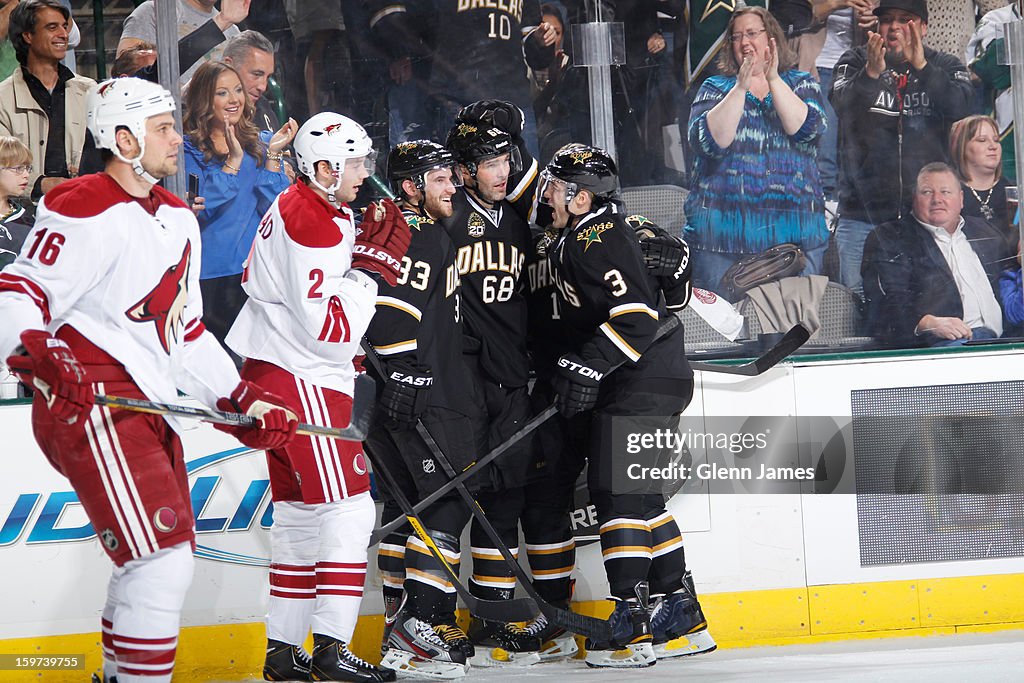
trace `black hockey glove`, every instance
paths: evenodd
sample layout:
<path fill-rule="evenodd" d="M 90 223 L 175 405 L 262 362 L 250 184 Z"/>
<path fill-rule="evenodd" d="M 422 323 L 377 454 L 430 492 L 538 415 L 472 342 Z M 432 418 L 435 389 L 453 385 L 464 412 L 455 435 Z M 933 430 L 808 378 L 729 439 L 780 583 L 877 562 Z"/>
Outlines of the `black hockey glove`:
<path fill-rule="evenodd" d="M 399 428 L 412 428 L 426 408 L 428 394 L 433 382 L 430 369 L 407 361 L 398 360 L 388 363 L 386 368 L 387 376 L 380 400 L 381 407 L 387 419 Z"/>
<path fill-rule="evenodd" d="M 586 361 L 573 352 L 562 356 L 557 362 L 557 371 L 553 383 L 556 394 L 555 403 L 562 416 L 569 417 L 593 409 L 597 403 L 600 382 L 609 370 L 609 364 L 605 361 L 598 359 Z"/>
<path fill-rule="evenodd" d="M 659 277 L 673 276 L 686 270 L 689 264 L 689 248 L 685 241 L 680 238 L 673 236 L 651 222 L 636 229 L 636 233 L 647 270 L 652 275 Z"/>
<path fill-rule="evenodd" d="M 478 124 L 486 124 L 496 127 L 513 137 L 517 137 L 522 133 L 524 126 L 524 115 L 522 110 L 514 104 L 498 100 L 482 100 L 467 105 L 461 109 L 456 118 L 456 123 Z"/>

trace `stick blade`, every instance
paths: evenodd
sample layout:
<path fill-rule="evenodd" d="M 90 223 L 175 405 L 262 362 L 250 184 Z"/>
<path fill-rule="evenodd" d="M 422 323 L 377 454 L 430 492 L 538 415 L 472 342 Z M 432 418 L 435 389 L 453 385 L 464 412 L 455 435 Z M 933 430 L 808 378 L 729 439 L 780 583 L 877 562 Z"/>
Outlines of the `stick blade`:
<path fill-rule="evenodd" d="M 690 361 L 690 365 L 693 370 L 744 376 L 758 376 L 776 365 L 801 347 L 810 338 L 810 333 L 803 325 L 797 324 L 792 328 L 771 348 L 761 356 L 753 361 L 740 365 L 732 366 L 700 361 Z"/>
<path fill-rule="evenodd" d="M 539 612 L 537 604 L 530 598 L 518 598 L 510 600 L 501 600 L 495 601 L 489 600 L 471 599 L 467 596 L 462 596 L 469 612 L 479 618 L 491 621 L 513 622 L 528 621 L 536 617 Z"/>
<path fill-rule="evenodd" d="M 610 622 L 568 610 L 551 607 L 551 609 L 546 609 L 541 605 L 541 610 L 551 622 L 573 633 L 599 641 L 608 641 L 612 639 L 613 632 Z"/>

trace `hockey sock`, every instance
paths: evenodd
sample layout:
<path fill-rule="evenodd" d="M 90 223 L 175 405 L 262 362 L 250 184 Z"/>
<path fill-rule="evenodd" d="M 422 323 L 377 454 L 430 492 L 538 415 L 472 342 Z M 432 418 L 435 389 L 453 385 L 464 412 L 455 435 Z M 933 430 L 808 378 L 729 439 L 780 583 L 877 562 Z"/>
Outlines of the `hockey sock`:
<path fill-rule="evenodd" d="M 270 530 L 272 561 L 270 569 L 270 593 L 267 623 L 267 635 L 268 639 L 301 646 L 308 633 L 316 596 L 316 562 L 319 545 L 317 517 L 313 506 L 293 501 L 276 501 L 274 505 L 274 523 Z"/>
<path fill-rule="evenodd" d="M 386 604 L 391 600 L 396 602 L 400 600 L 405 579 L 405 545 L 410 531 L 406 525 L 384 537 L 379 544 L 377 554 L 377 567 L 382 580 L 382 592 Z M 397 518 L 401 514 L 394 502 L 386 501 L 382 510 L 381 523 L 385 524 Z"/>
<path fill-rule="evenodd" d="M 651 531 L 652 558 L 649 577 L 652 594 L 671 594 L 681 588 L 685 566 L 685 560 L 683 542 L 679 529 L 672 515 L 663 509 L 660 513 L 649 517 L 648 521 Z"/>
<path fill-rule="evenodd" d="M 420 538 L 415 535 L 409 535 L 406 547 L 406 574 L 405 589 L 408 600 L 407 604 L 414 615 L 432 623 L 447 612 L 449 603 L 454 602 L 456 595 L 454 587 L 448 577 Z M 446 533 L 428 529 L 427 532 L 433 539 L 438 548 L 457 574 L 460 560 L 459 538 Z"/>
<path fill-rule="evenodd" d="M 123 574 L 117 582 L 118 603 L 112 621 L 112 641 L 117 661 L 117 678 L 120 683 L 169 683 L 174 665 L 182 604 L 193 576 L 194 560 L 189 542 L 183 543 L 126 563 Z"/>
<path fill-rule="evenodd" d="M 571 598 L 571 574 L 575 565 L 575 543 L 569 519 L 568 509 L 563 506 L 552 506 L 530 505 L 524 510 L 521 522 L 534 585 L 540 595 L 549 602 L 560 605 L 567 605 Z"/>
<path fill-rule="evenodd" d="M 104 680 L 111 681 L 117 672 L 117 666 L 114 648 L 112 631 L 114 614 L 118 603 L 118 583 L 124 569 L 114 566 L 108 585 L 106 600 L 101 619 L 101 636 Z"/>
<path fill-rule="evenodd" d="M 612 596 L 622 599 L 636 598 L 634 588 L 640 581 L 646 581 L 651 566 L 651 535 L 650 528 L 645 520 L 636 518 L 620 517 L 608 520 L 600 526 L 600 538 L 604 564 Z"/>
<path fill-rule="evenodd" d="M 310 622 L 314 633 L 329 636 L 347 643 L 351 641 L 358 615 L 367 568 L 367 550 L 376 515 L 372 499 L 368 491 L 343 500 L 316 505 L 316 513 L 319 520 L 320 551 L 316 569 L 316 605 Z"/>
<path fill-rule="evenodd" d="M 473 573 L 470 583 L 471 592 L 477 597 L 490 600 L 507 600 L 513 598 L 516 582 L 514 573 L 481 525 L 474 519 L 472 523 L 470 537 L 473 562 Z M 518 523 L 524 499 L 524 490 L 520 487 L 506 490 L 481 492 L 477 498 L 488 519 L 504 543 L 511 551 L 513 556 L 518 560 L 518 546 L 519 540 Z"/>

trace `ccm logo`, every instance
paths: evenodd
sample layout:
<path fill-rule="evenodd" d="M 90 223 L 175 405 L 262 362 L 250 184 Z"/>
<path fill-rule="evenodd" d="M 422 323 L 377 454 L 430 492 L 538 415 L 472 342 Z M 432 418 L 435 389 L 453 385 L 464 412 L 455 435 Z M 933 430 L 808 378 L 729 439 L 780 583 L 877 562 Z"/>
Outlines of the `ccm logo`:
<path fill-rule="evenodd" d="M 361 254 L 376 260 L 384 262 L 394 268 L 401 268 L 401 263 L 388 253 L 374 248 L 358 244 L 353 247 L 353 254 Z"/>
<path fill-rule="evenodd" d="M 390 379 L 400 383 L 416 387 L 426 387 L 432 385 L 432 377 L 407 375 L 397 371 L 391 373 Z"/>
<path fill-rule="evenodd" d="M 589 367 L 575 362 L 565 358 L 560 358 L 558 361 L 558 365 L 582 376 L 594 379 L 600 382 L 603 378 L 604 374 Z"/>

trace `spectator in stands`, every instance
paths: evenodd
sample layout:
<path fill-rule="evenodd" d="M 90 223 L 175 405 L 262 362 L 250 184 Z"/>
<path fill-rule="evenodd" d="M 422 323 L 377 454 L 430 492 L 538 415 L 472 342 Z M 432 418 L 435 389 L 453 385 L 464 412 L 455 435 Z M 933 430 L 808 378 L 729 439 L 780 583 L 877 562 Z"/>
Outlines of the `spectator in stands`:
<path fill-rule="evenodd" d="M 978 23 L 977 28 L 968 45 L 966 53 L 966 61 L 972 74 L 982 86 L 984 106 L 981 113 L 991 114 L 997 122 L 1002 148 L 1003 167 L 1002 175 L 1011 181 L 1016 180 L 1014 129 L 1014 108 L 1009 65 L 1005 63 L 1005 53 L 1004 24 L 1020 21 L 1021 16 L 1014 2 L 1005 7 L 987 12 Z"/>
<path fill-rule="evenodd" d="M 203 60 L 220 59 L 223 41 L 239 34 L 236 24 L 245 20 L 248 15 L 251 0 L 222 0 L 219 13 L 215 7 L 215 0 L 177 0 L 178 35 L 181 39 L 200 29 L 210 35 L 215 46 L 207 51 L 202 59 L 180 64 L 181 75 L 180 83 L 185 86 Z M 142 41 L 156 44 L 157 16 L 154 0 L 145 0 L 125 20 L 121 38 L 117 46 L 117 56 Z"/>
<path fill-rule="evenodd" d="M 32 203 L 26 199 L 20 202 L 16 197 L 22 197 L 27 194 L 32 166 L 32 155 L 30 150 L 16 138 L 9 136 L 0 136 L 0 268 L 4 267 L 14 260 L 21 248 L 27 235 L 33 224 L 34 214 Z"/>
<path fill-rule="evenodd" d="M 22 0 L 10 15 L 10 36 L 21 67 L 0 84 L 0 134 L 15 136 L 33 152 L 34 164 L 30 179 L 33 199 L 37 199 L 64 180 L 77 175 L 86 143 L 86 95 L 96 83 L 91 79 L 76 75 L 60 63 L 67 49 L 69 11 L 57 0 Z"/>
<path fill-rule="evenodd" d="M 1007 215 L 1006 188 L 1011 185 L 1002 175 L 1002 151 L 996 121 L 989 116 L 972 115 L 954 123 L 950 132 L 950 158 L 961 179 L 964 195 L 963 215 L 976 217 L 984 219 L 1005 237 L 1010 248 L 1015 248 L 1019 239 L 1018 231 L 1011 225 L 1011 217 Z"/>
<path fill-rule="evenodd" d="M 9 26 L 10 14 L 18 4 L 18 0 L 0 0 L 0 80 L 3 80 L 10 76 L 18 66 L 18 61 L 12 44 L 9 38 Z"/>
<path fill-rule="evenodd" d="M 873 11 L 879 18 L 879 33 L 869 32 L 867 45 L 847 51 L 835 65 L 830 99 L 840 120 L 840 162 L 839 219 L 836 238 L 840 262 L 840 281 L 855 290 L 861 290 L 860 268 L 864 239 L 876 225 L 903 217 L 913 197 L 912 190 L 917 172 L 927 163 L 946 160 L 948 132 L 953 122 L 968 115 L 973 93 L 970 77 L 961 61 L 953 55 L 937 52 L 923 44 L 928 28 L 928 8 L 925 0 L 885 0 Z"/>
<path fill-rule="evenodd" d="M 252 243 L 258 223 L 276 196 L 290 184 L 283 170 L 282 151 L 291 141 L 297 129 L 296 121 L 289 120 L 263 145 L 253 121 L 253 106 L 236 71 L 221 61 L 203 63 L 196 72 L 185 95 L 183 122 L 186 172 L 198 178 L 198 196 L 205 198 L 205 207 L 198 215 L 202 233 L 203 256 L 200 274 L 200 283 L 204 304 L 204 324 L 222 342 L 245 300 L 240 280 L 243 264 Z"/>
<path fill-rule="evenodd" d="M 244 87 L 255 108 L 255 123 L 260 131 L 276 131 L 280 126 L 273 100 L 264 97 L 268 84 L 268 80 L 273 74 L 275 69 L 274 48 L 271 42 L 264 36 L 256 31 L 246 30 L 229 40 L 225 46 L 223 60 L 237 71 Z"/>
<path fill-rule="evenodd" d="M 806 274 L 821 273 L 828 234 L 824 216 L 823 195 L 816 162 L 817 140 L 826 126 L 817 83 L 808 73 L 793 70 L 795 59 L 776 20 L 762 7 L 744 7 L 735 12 L 725 33 L 732 48 L 721 53 L 718 67 L 723 74 L 706 79 L 692 105 L 687 138 L 697 157 L 691 191 L 686 202 L 687 240 L 695 251 L 693 286 L 716 290 L 725 271 L 739 259 L 781 243 L 799 243 L 807 256 Z"/>
<path fill-rule="evenodd" d="M 157 57 L 158 57 L 156 45 L 147 41 L 140 41 L 118 54 L 111 68 L 111 77 L 116 78 L 130 76 L 135 76 L 156 82 L 157 78 L 156 69 Z"/>
<path fill-rule="evenodd" d="M 1003 318 L 998 299 L 997 278 L 1012 262 L 1004 237 L 982 219 L 962 216 L 963 196 L 959 179 L 951 167 L 941 161 L 924 165 L 918 174 L 911 215 L 880 225 L 869 234 L 865 243 L 862 270 L 869 326 L 873 336 L 888 344 L 896 346 L 944 346 L 962 344 L 968 340 L 996 338 L 1002 334 Z"/>
<path fill-rule="evenodd" d="M 1004 335 L 1018 337 L 1024 335 L 1024 279 L 1022 275 L 1020 243 L 1017 242 L 1017 261 L 1012 268 L 1006 269 L 1001 273 L 998 284 L 999 285 L 1000 301 L 1003 309 L 1006 326 L 1004 330 Z"/>

